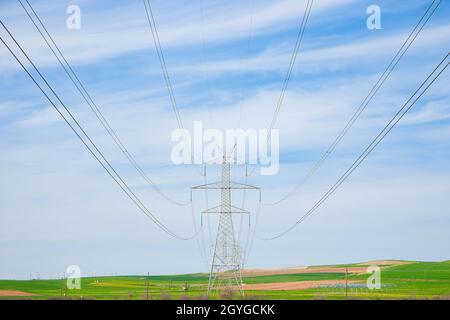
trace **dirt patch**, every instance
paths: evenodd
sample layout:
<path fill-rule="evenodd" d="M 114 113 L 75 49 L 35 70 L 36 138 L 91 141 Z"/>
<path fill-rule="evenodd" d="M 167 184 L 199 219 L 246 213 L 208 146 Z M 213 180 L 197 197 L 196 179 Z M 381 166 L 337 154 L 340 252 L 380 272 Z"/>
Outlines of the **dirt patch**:
<path fill-rule="evenodd" d="M 289 274 L 293 274 L 316 273 L 345 273 L 347 268 L 343 267 L 317 267 L 312 268 L 302 267 L 296 268 L 272 269 L 246 269 L 241 272 L 244 277 L 257 276 L 274 275 Z M 348 273 L 353 273 L 360 274 L 366 272 L 366 267 L 349 267 L 347 270 Z"/>
<path fill-rule="evenodd" d="M 37 296 L 37 294 L 29 293 L 21 291 L 13 290 L 0 290 L 0 297 L 18 297 Z"/>
<path fill-rule="evenodd" d="M 390 260 L 372 260 L 374 261 L 369 261 L 361 263 L 358 264 L 367 266 L 372 265 L 384 266 L 393 265 L 402 265 L 409 264 L 413 263 L 408 261 Z"/>
<path fill-rule="evenodd" d="M 305 281 L 289 282 L 267 283 L 243 285 L 245 290 L 257 290 L 255 291 L 264 290 L 301 290 L 320 287 L 320 286 L 337 285 L 345 285 L 346 281 L 344 280 L 319 280 L 315 281 Z M 354 280 L 349 280 L 348 283 L 354 283 L 359 282 Z"/>
<path fill-rule="evenodd" d="M 350 273 L 361 274 L 366 273 L 367 269 L 366 267 L 347 267 L 349 268 L 343 267 L 317 267 L 313 268 L 306 269 L 311 273 L 346 273 L 346 272 Z"/>
<path fill-rule="evenodd" d="M 305 267 L 295 267 L 297 268 L 269 269 L 246 269 L 242 270 L 242 276 L 248 277 L 251 276 L 275 275 L 284 274 L 292 274 L 301 273 L 308 269 Z"/>

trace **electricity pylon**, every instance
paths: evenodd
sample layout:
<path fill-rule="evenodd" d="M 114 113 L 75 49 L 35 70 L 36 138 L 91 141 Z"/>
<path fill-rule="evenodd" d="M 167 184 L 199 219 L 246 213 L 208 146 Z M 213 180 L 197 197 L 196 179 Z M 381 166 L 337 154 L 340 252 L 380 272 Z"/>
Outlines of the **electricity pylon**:
<path fill-rule="evenodd" d="M 210 271 L 208 287 L 208 296 L 214 287 L 218 290 L 221 289 L 232 289 L 236 286 L 242 295 L 243 289 L 241 272 L 242 264 L 242 254 L 236 242 L 232 214 L 250 214 L 250 212 L 232 205 L 232 189 L 254 189 L 259 190 L 259 188 L 249 185 L 231 181 L 230 174 L 231 176 L 230 162 L 223 156 L 221 177 L 221 181 L 193 187 L 194 190 L 203 189 L 211 189 L 220 190 L 220 204 L 216 206 L 203 211 L 202 214 L 208 214 L 219 213 L 219 219 L 218 228 Z"/>

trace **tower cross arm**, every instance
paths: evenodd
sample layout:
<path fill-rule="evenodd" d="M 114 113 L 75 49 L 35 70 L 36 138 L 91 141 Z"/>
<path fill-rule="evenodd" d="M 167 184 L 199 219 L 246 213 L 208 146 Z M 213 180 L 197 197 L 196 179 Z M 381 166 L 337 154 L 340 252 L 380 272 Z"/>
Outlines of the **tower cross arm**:
<path fill-rule="evenodd" d="M 244 209 L 231 205 L 229 213 L 249 214 L 250 214 L 250 212 Z M 213 207 L 206 210 L 202 211 L 202 213 L 219 213 L 223 212 L 222 206 L 220 205 Z"/>
<path fill-rule="evenodd" d="M 258 187 L 246 184 L 238 183 L 239 182 L 230 181 L 229 187 L 224 187 L 221 182 L 215 182 L 196 186 L 192 187 L 193 190 L 206 189 L 221 189 L 225 188 L 230 189 L 246 189 L 259 190 L 260 188 Z"/>

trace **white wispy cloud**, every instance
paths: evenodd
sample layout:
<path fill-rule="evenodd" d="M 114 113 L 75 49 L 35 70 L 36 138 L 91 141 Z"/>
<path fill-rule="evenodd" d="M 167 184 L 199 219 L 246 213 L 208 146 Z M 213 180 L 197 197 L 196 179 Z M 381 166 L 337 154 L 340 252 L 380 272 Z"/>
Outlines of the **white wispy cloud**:
<path fill-rule="evenodd" d="M 306 48 L 301 50 L 298 57 L 298 63 L 295 69 L 301 72 L 312 73 L 325 70 L 347 68 L 355 63 L 355 59 L 361 62 L 373 63 L 381 58 L 389 55 L 394 56 L 394 54 L 400 47 L 408 36 L 410 30 L 406 30 L 393 35 L 389 35 L 378 38 L 370 39 L 347 39 L 347 43 L 337 45 L 333 45 L 310 49 Z M 213 61 L 208 64 L 197 64 L 181 66 L 171 69 L 176 72 L 186 73 L 184 72 L 221 74 L 229 72 L 242 72 L 244 64 L 248 72 L 261 72 L 274 71 L 284 73 L 291 56 L 292 45 L 279 45 L 275 47 L 271 46 L 264 51 L 258 53 L 248 59 L 244 58 L 228 60 Z M 424 29 L 410 50 L 413 55 L 422 54 L 424 49 L 430 52 L 438 44 L 450 41 L 450 24 L 445 24 Z"/>
<path fill-rule="evenodd" d="M 450 119 L 450 101 L 433 101 L 425 105 L 425 107 L 418 111 L 410 113 L 404 120 L 402 124 L 420 124 L 432 122 L 437 121 L 444 121 Z"/>
<path fill-rule="evenodd" d="M 195 242 L 181 243 L 169 240 L 136 210 L 22 73 L 4 47 L 0 45 L 0 176 L 0 222 L 0 277 L 27 276 L 31 269 L 53 273 L 73 263 L 81 264 L 84 275 L 94 268 L 96 272 L 144 273 L 150 264 L 152 273 L 195 272 L 204 269 L 195 255 Z M 450 135 L 449 73 L 442 76 L 411 112 L 332 198 L 320 208 L 320 212 L 285 238 L 273 243 L 257 241 L 250 261 L 253 266 L 270 266 L 267 257 L 268 251 L 281 266 L 304 264 L 342 262 L 342 252 L 350 260 L 360 260 L 392 254 L 394 258 L 439 259 L 448 251 L 448 205 L 444 200 L 449 191 L 448 143 Z M 294 35 L 306 1 L 258 1 L 253 18 L 254 45 L 246 69 L 253 77 L 242 97 L 234 76 L 241 74 L 246 61 L 237 52 L 248 37 L 249 9 L 243 2 L 215 1 L 205 5 L 205 30 L 209 64 L 201 63 L 203 37 L 198 7 L 191 2 L 153 1 L 163 47 L 169 58 L 169 69 L 184 125 L 190 130 L 194 121 L 203 119 L 205 128 L 235 128 L 242 106 L 244 128 L 266 128 L 272 118 L 292 48 L 289 38 Z M 69 32 L 65 27 L 65 7 L 69 2 L 32 1 L 71 63 L 81 72 L 89 91 L 127 147 L 147 173 L 166 193 L 179 200 L 189 199 L 191 185 L 205 183 L 192 168 L 172 165 L 169 154 L 174 143 L 169 139 L 176 123 L 154 52 L 151 37 L 141 2 L 97 2 L 77 1 L 82 8 L 82 30 Z M 251 177 L 248 182 L 263 187 L 264 200 L 275 200 L 293 187 L 320 157 L 357 108 L 416 20 L 399 13 L 399 9 L 423 8 L 425 1 L 388 5 L 384 11 L 408 22 L 376 33 L 367 34 L 348 25 L 356 22 L 364 27 L 365 4 L 354 0 L 316 1 L 309 31 L 301 51 L 276 125 L 281 131 L 281 151 L 283 156 L 280 173 L 272 177 Z M 450 25 L 445 21 L 431 22 L 338 148 L 305 188 L 280 206 L 261 211 L 259 235 L 271 235 L 298 219 L 346 169 L 413 91 L 447 49 L 450 38 Z M 54 68 L 57 64 L 16 2 L 1 2 L 0 15 L 44 71 L 58 92 L 111 162 L 157 216 L 179 233 L 187 234 L 193 230 L 189 209 L 172 207 L 149 187 L 130 166 L 66 78 Z M 341 12 L 348 20 L 334 31 L 325 26 Z M 203 194 L 194 196 L 194 214 L 204 209 Z M 210 76 L 210 95 L 206 98 L 203 74 Z M 219 168 L 209 168 L 209 180 L 219 179 Z M 256 201 L 249 196 L 246 207 L 255 213 Z M 218 201 L 217 196 L 209 194 L 210 206 Z M 237 180 L 242 181 L 242 172 L 234 172 Z M 291 251 L 292 243 L 300 250 Z M 416 238 L 418 232 L 428 236 Z"/>
<path fill-rule="evenodd" d="M 86 15 L 95 17 L 96 23 L 87 23 L 80 30 L 72 31 L 66 29 L 60 18 L 43 19 L 48 26 L 57 42 L 73 63 L 86 64 L 140 50 L 153 48 L 151 35 L 141 3 L 126 4 L 119 9 L 102 8 L 90 11 L 86 10 Z M 203 40 L 203 32 L 198 14 L 192 17 L 179 8 L 175 11 L 171 11 L 171 16 L 158 21 L 159 34 L 165 49 L 178 48 L 190 45 L 200 45 Z M 269 34 L 290 27 L 292 20 L 297 20 L 304 9 L 305 2 L 301 1 L 284 0 L 275 2 L 266 2 L 262 5 L 258 6 L 254 13 L 253 31 L 255 35 L 262 34 Z M 229 12 L 220 7 L 213 7 L 210 11 L 204 27 L 209 42 L 222 42 L 241 39 L 248 37 L 249 13 L 236 9 L 236 3 L 232 9 L 235 13 L 230 20 Z M 49 66 L 56 64 L 54 59 L 37 32 L 27 19 L 24 12 L 20 15 L 17 8 L 13 8 L 9 3 L 4 12 L 11 14 L 6 16 L 6 23 L 18 37 L 21 42 L 38 57 L 40 65 Z M 326 0 L 318 3 L 315 7 L 315 12 L 320 12 L 351 4 L 355 0 L 346 0 L 332 1 Z M 0 53 L 0 60 L 8 63 L 0 63 L 0 70 L 6 71 L 15 65 L 3 57 L 8 54 L 3 49 Z M 135 18 L 130 20 L 121 18 L 124 11 Z"/>

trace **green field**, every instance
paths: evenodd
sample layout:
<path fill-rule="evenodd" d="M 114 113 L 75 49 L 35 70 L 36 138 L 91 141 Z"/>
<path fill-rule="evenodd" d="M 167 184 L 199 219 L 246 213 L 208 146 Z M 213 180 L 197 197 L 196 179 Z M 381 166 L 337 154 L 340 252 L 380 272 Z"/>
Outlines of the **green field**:
<path fill-rule="evenodd" d="M 245 284 L 256 284 L 328 280 L 341 280 L 340 284 L 324 286 L 301 290 L 276 290 L 256 291 L 246 290 L 244 299 L 345 299 L 347 294 L 347 299 L 450 299 L 450 261 L 443 262 L 412 262 L 401 265 L 389 265 L 381 266 L 381 289 L 369 290 L 365 285 L 369 274 L 345 274 L 345 272 L 318 272 L 291 274 L 283 274 L 247 277 L 243 279 Z M 3 294 L 0 299 L 148 299 L 193 299 L 205 299 L 206 288 L 208 279 L 206 274 L 184 274 L 186 275 L 143 276 L 86 277 L 81 279 L 81 290 L 66 290 L 66 280 L 0 280 L 0 290 Z M 35 294 L 31 297 L 8 296 L 6 290 L 12 290 Z M 209 299 L 230 298 L 219 293 L 214 293 Z M 362 266 L 356 264 L 335 266 L 320 266 L 321 267 L 349 267 Z M 349 279 L 347 287 L 341 281 Z M 234 299 L 240 299 L 240 295 L 235 295 Z M 312 269 L 319 267 L 308 267 Z"/>

